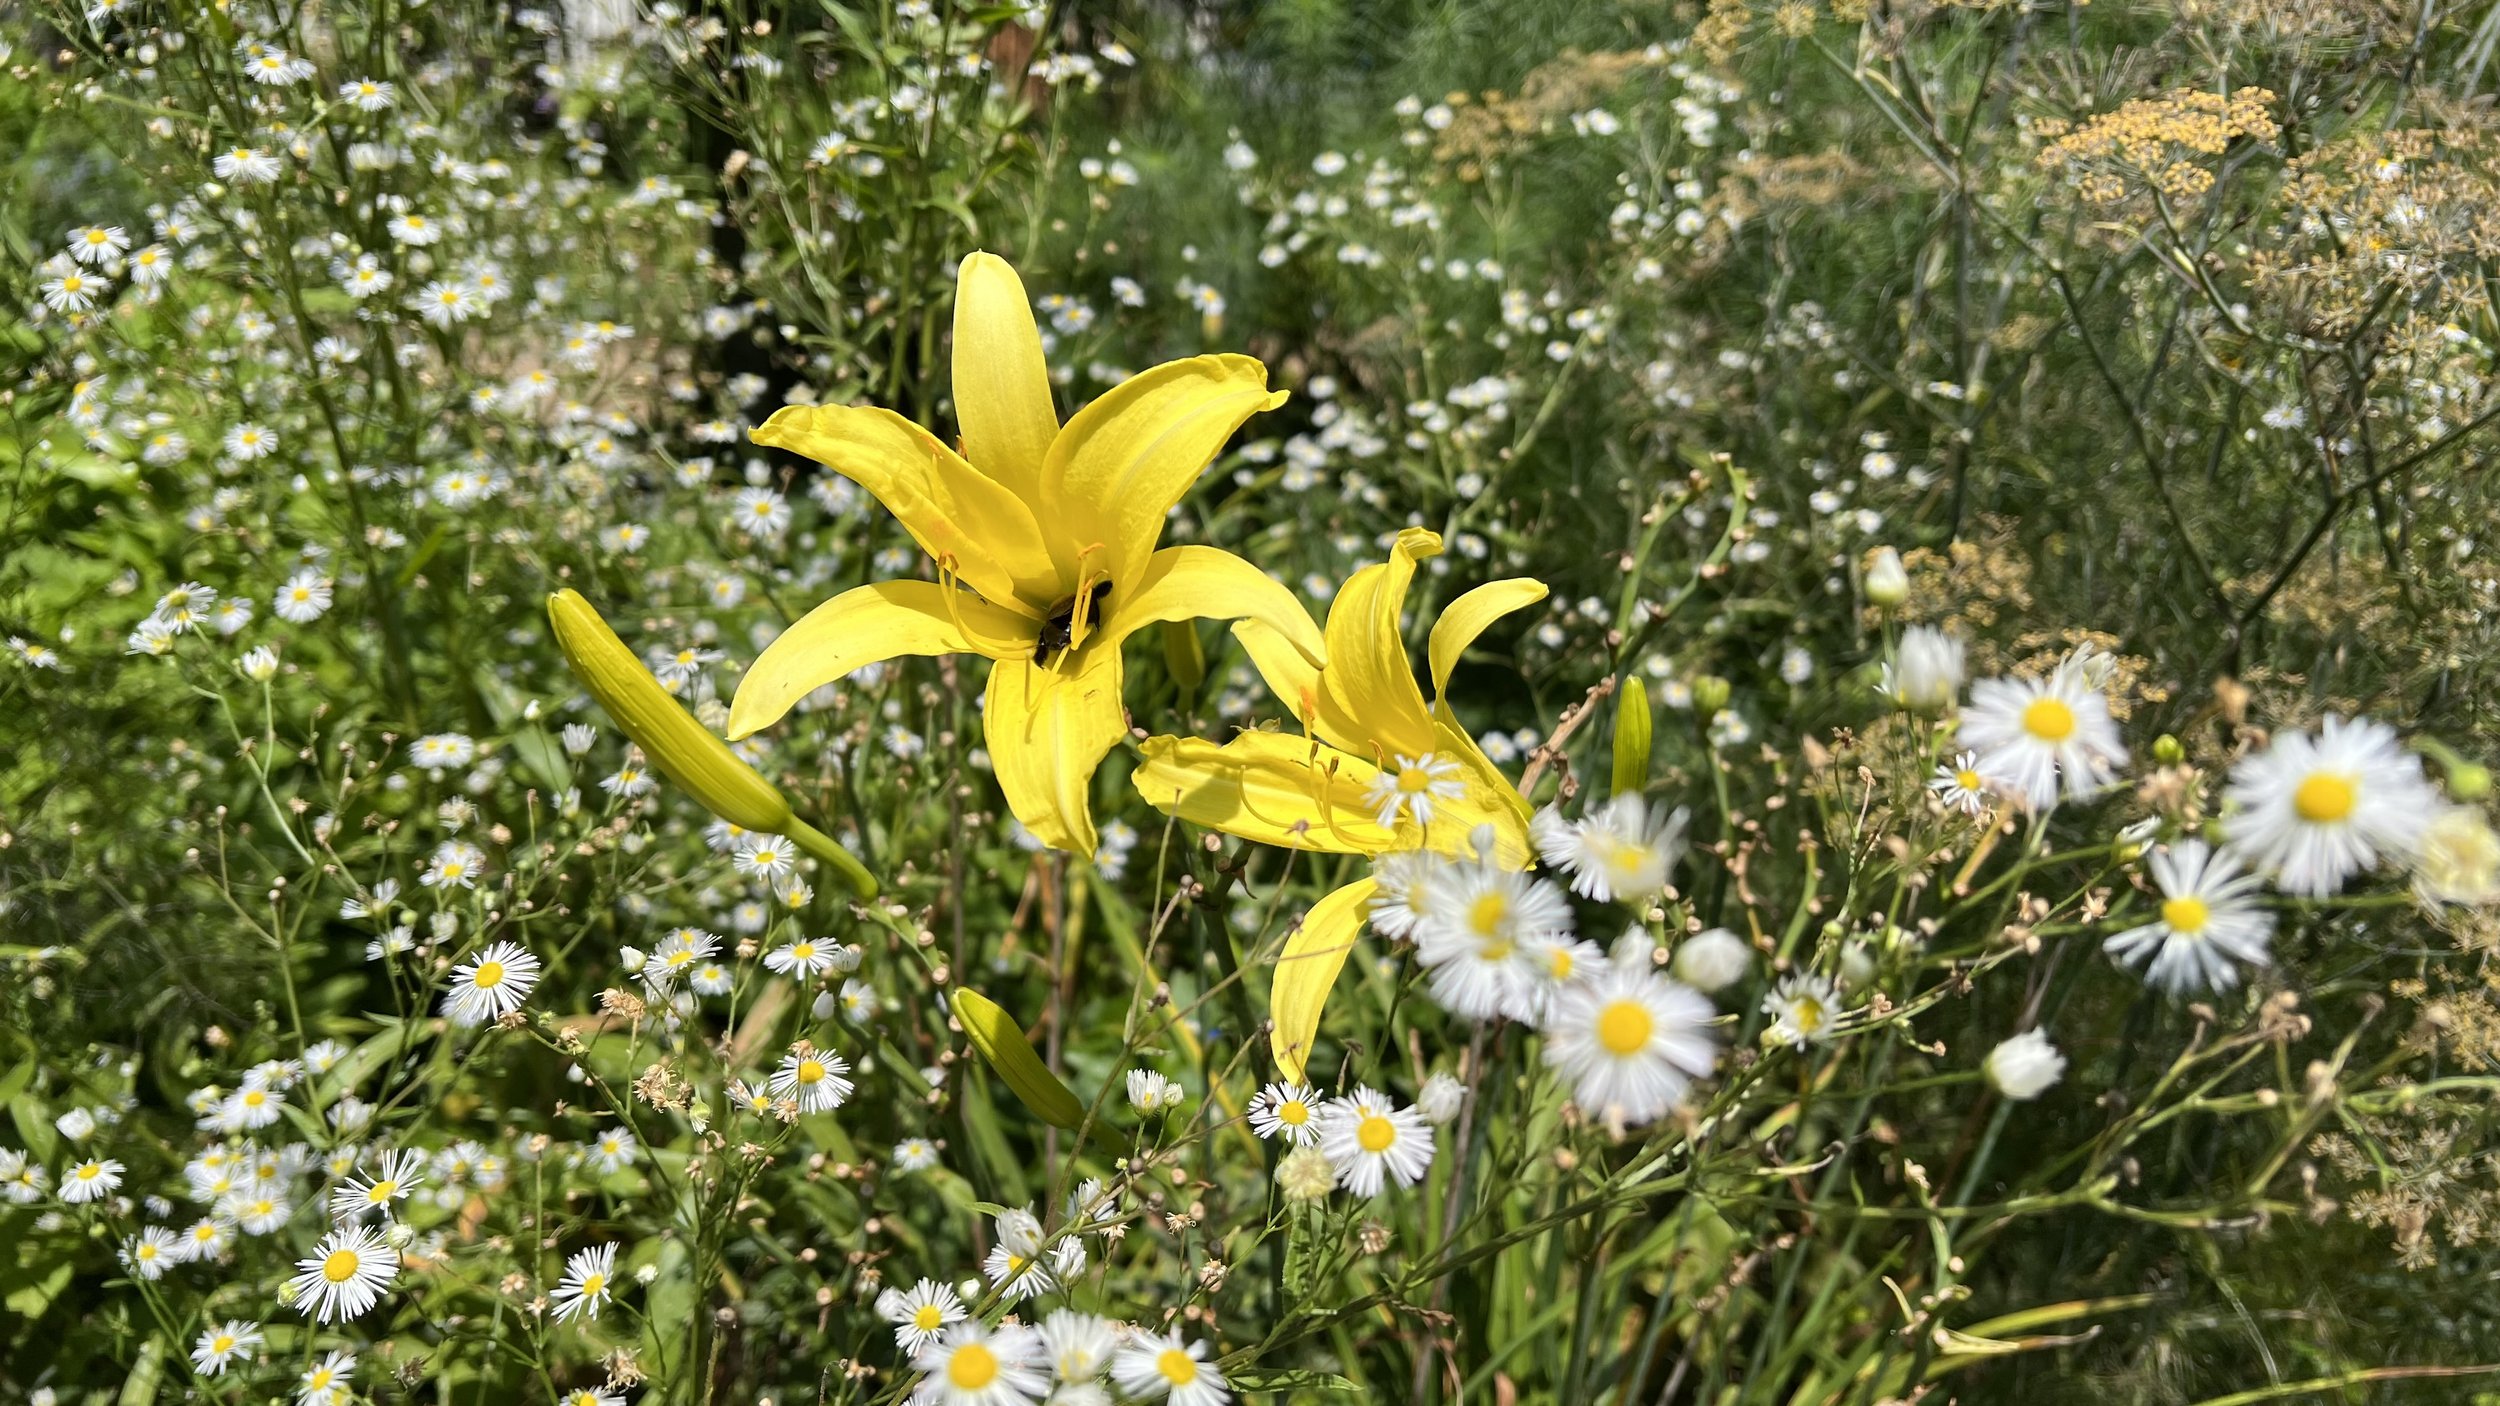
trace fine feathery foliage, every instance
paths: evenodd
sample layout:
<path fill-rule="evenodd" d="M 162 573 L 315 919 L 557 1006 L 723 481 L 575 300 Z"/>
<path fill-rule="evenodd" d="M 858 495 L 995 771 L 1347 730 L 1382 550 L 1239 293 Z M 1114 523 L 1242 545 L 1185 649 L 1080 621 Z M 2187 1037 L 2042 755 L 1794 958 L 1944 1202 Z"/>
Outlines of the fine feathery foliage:
<path fill-rule="evenodd" d="M 1111 3 L 1107 6 L 42 0 L 0 7 L 0 293 L 0 1332 L 0 1400 L 49 1406 L 1147 1402 L 1696 1403 L 2475 1401 L 2500 1383 L 2500 838 L 2494 829 L 2500 310 L 2500 7 L 2366 0 Z"/>

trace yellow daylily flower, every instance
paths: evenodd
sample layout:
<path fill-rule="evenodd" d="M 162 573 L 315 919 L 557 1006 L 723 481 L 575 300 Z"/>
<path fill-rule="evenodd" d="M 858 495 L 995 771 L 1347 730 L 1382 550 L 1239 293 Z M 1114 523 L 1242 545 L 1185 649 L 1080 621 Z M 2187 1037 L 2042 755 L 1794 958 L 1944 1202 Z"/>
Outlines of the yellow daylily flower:
<path fill-rule="evenodd" d="M 1093 770 L 1123 733 L 1121 643 L 1146 624 L 1202 618 L 1260 621 L 1268 645 L 1282 655 L 1317 657 L 1321 636 L 1290 591 L 1242 558 L 1209 546 L 1157 547 L 1166 517 L 1248 416 L 1281 405 L 1287 394 L 1267 390 L 1265 366 L 1246 355 L 1204 355 L 1166 363 L 1126 380 L 1060 424 L 1030 302 L 1014 270 L 998 256 L 974 252 L 959 267 L 954 329 L 954 389 L 963 453 L 889 409 L 792 405 L 777 412 L 750 437 L 823 462 L 875 495 L 933 559 L 940 579 L 881 581 L 837 595 L 802 618 L 762 653 L 735 694 L 729 724 L 733 741 L 774 723 L 806 694 L 869 663 L 905 655 L 975 654 L 991 660 L 983 724 L 994 771 L 1012 811 L 1046 845 L 1090 855 L 1097 842 L 1088 799 Z"/>
<path fill-rule="evenodd" d="M 1237 837 L 1290 848 L 1371 857 L 1418 851 L 1466 853 L 1486 830 L 1492 861 L 1523 869 L 1531 862 L 1530 806 L 1463 727 L 1445 699 L 1448 678 L 1466 649 L 1497 619 L 1545 598 L 1545 585 L 1522 577 L 1487 583 L 1453 600 L 1435 622 L 1427 647 L 1435 701 L 1427 706 L 1408 657 L 1400 618 L 1417 563 L 1441 551 L 1439 535 L 1419 527 L 1400 532 L 1388 562 L 1354 572 L 1332 602 L 1317 664 L 1265 619 L 1247 619 L 1233 626 L 1271 690 L 1295 712 L 1310 736 L 1248 731 L 1223 744 L 1178 737 L 1150 738 L 1132 782 L 1147 801 L 1168 814 Z M 1320 898 L 1285 944 L 1271 992 L 1272 1050 L 1286 1076 L 1300 1080 L 1328 992 L 1367 916 L 1378 881 L 1367 876 Z"/>

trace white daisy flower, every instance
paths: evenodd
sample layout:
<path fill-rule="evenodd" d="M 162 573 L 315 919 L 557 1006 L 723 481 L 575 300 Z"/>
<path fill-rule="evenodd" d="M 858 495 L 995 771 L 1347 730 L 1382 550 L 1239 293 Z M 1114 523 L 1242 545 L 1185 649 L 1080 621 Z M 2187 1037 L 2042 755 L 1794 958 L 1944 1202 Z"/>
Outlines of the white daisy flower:
<path fill-rule="evenodd" d="M 1321 1112 L 1318 1145 L 1336 1172 L 1341 1186 L 1359 1196 L 1378 1196 L 1386 1180 L 1393 1179 L 1401 1186 L 1412 1186 L 1423 1178 L 1435 1151 L 1429 1125 L 1412 1109 L 1398 1109 L 1388 1096 L 1365 1085 L 1349 1096 L 1332 1099 Z"/>
<path fill-rule="evenodd" d="M 1113 1380 L 1126 1395 L 1143 1401 L 1166 1397 L 1176 1406 L 1225 1406 L 1231 1397 L 1222 1374 L 1205 1360 L 1206 1348 L 1202 1342 L 1184 1343 L 1176 1334 L 1140 1335 L 1132 1345 L 1117 1352 L 1111 1368 Z"/>
<path fill-rule="evenodd" d="M 2423 834 L 2440 806 L 2418 758 L 2405 751 L 2395 730 L 2373 720 L 2329 717 L 2316 733 L 2279 734 L 2268 749 L 2234 764 L 2226 790 L 2223 826 L 2226 842 L 2255 869 L 2272 873 L 2284 892 L 2314 898 L 2332 895 L 2353 875 L 2366 871 L 2385 856 L 2409 858 L 2419 852 Z"/>
<path fill-rule="evenodd" d="M 179 1238 L 163 1227 L 149 1226 L 126 1238 L 120 1249 L 120 1259 L 125 1268 L 138 1278 L 151 1281 L 160 1278 L 170 1268 L 183 1260 Z"/>
<path fill-rule="evenodd" d="M 1773 1039 L 1802 1050 L 1809 1042 L 1829 1039 L 1831 1022 L 1842 1008 L 1837 984 L 1828 977 L 1814 974 L 1795 974 L 1782 979 L 1771 993 L 1765 996 L 1761 1009 L 1774 1018 L 1768 1034 Z"/>
<path fill-rule="evenodd" d="M 771 1080 L 771 1090 L 776 1096 L 792 1101 L 804 1115 L 837 1110 L 855 1089 L 853 1082 L 844 1077 L 850 1070 L 848 1063 L 836 1054 L 803 1045 L 789 1052 Z"/>
<path fill-rule="evenodd" d="M 1429 989 L 1435 1000 L 1456 1014 L 1479 1020 L 1505 1014 L 1522 1019 L 1532 1018 L 1539 998 L 1532 994 L 1539 978 L 1532 947 L 1571 940 L 1572 918 L 1569 902 L 1558 885 L 1498 866 L 1472 863 L 1457 865 L 1453 876 L 1434 885 L 1425 920 L 1416 926 L 1417 957 L 1429 973 Z"/>
<path fill-rule="evenodd" d="M 442 1013 L 458 1026 L 477 1026 L 498 1019 L 519 1009 L 535 986 L 541 971 L 540 960 L 517 944 L 499 940 L 472 960 L 455 967 L 452 984 L 442 1003 Z"/>
<path fill-rule="evenodd" d="M 298 1261 L 299 1274 L 290 1282 L 294 1307 L 325 1324 L 360 1317 L 377 1303 L 399 1268 L 399 1253 L 371 1228 L 359 1226 L 336 1230 L 319 1241 L 312 1256 Z"/>
<path fill-rule="evenodd" d="M 406 1198 L 419 1182 L 424 1160 L 419 1152 L 405 1150 L 382 1154 L 377 1172 L 369 1178 L 353 1177 L 343 1182 L 332 1191 L 329 1204 L 333 1217 L 342 1222 L 358 1221 L 370 1213 L 388 1221 L 394 1217 L 394 1204 Z"/>
<path fill-rule="evenodd" d="M 766 966 L 774 972 L 790 976 L 794 980 L 804 982 L 831 968 L 834 962 L 834 944 L 823 940 L 802 938 L 767 953 L 763 959 Z"/>
<path fill-rule="evenodd" d="M 1975 817 L 1984 813 L 1988 805 L 1988 782 L 1979 769 L 1978 753 L 1965 750 L 1948 763 L 1939 764 L 1927 787 L 1945 807 Z"/>
<path fill-rule="evenodd" d="M 1281 1135 L 1294 1147 L 1314 1145 L 1318 1137 L 1317 1115 L 1320 1101 L 1316 1091 L 1305 1084 L 1277 1081 L 1266 1086 L 1249 1103 L 1247 1113 L 1252 1130 L 1263 1139 L 1272 1139 Z"/>
<path fill-rule="evenodd" d="M 1111 1365 L 1119 1334 L 1115 1324 L 1097 1315 L 1061 1308 L 1050 1313 L 1038 1327 L 1043 1351 L 1054 1377 L 1062 1384 L 1079 1385 L 1097 1380 Z"/>
<path fill-rule="evenodd" d="M 577 1252 L 569 1257 L 562 1280 L 550 1296 L 557 1322 L 568 1322 L 578 1315 L 585 1314 L 595 1320 L 611 1293 L 618 1247 L 613 1244 L 604 1244 Z"/>
<path fill-rule="evenodd" d="M 2147 864 L 2163 896 L 2157 920 L 2116 934 L 2105 941 L 2105 950 L 2123 963 L 2143 969 L 2147 981 L 2171 993 L 2229 989 L 2241 981 L 2241 967 L 2257 968 L 2267 963 L 2274 918 L 2257 900 L 2264 884 L 2229 850 L 2216 850 L 2190 837 L 2150 856 Z"/>
<path fill-rule="evenodd" d="M 1551 805 L 1539 812 L 1532 823 L 1532 836 L 1546 864 L 1572 877 L 1571 891 L 1594 901 L 1640 903 L 1665 891 L 1671 870 L 1684 851 L 1688 811 L 1679 808 L 1653 816 L 1644 799 L 1636 793 L 1619 794 L 1576 821 L 1565 821 Z"/>
<path fill-rule="evenodd" d="M 1037 1334 L 1030 1328 L 1012 1324 L 991 1329 L 974 1320 L 952 1325 L 938 1341 L 913 1354 L 912 1367 L 924 1376 L 912 1395 L 916 1406 L 1029 1406 L 1050 1389 Z"/>
<path fill-rule="evenodd" d="M 1429 752 L 1417 757 L 1396 755 L 1394 767 L 1378 771 L 1369 781 L 1365 801 L 1376 809 L 1378 823 L 1385 829 L 1395 829 L 1402 814 L 1411 815 L 1419 828 L 1431 825 L 1436 800 L 1455 800 L 1465 795 L 1464 784 L 1458 780 L 1460 769 L 1458 761 Z"/>
<path fill-rule="evenodd" d="M 63 1173 L 58 1194 L 64 1202 L 78 1204 L 96 1201 L 119 1189 L 124 1165 L 113 1159 L 91 1159 L 73 1165 Z"/>
<path fill-rule="evenodd" d="M 2044 678 L 1999 677 L 1975 683 L 1958 736 L 1978 754 L 1977 772 L 2036 811 L 2052 807 L 2062 794 L 2080 800 L 2107 785 L 2127 757 L 2104 696 L 2088 682 L 2089 669 L 2079 655 L 2066 660 Z"/>
<path fill-rule="evenodd" d="M 350 1382 L 358 1360 L 355 1354 L 342 1350 L 333 1350 L 321 1361 L 306 1368 L 299 1379 L 298 1406 L 344 1406 L 352 1397 Z"/>
<path fill-rule="evenodd" d="M 199 1334 L 191 1354 L 194 1367 L 202 1376 L 218 1376 L 234 1361 L 253 1361 L 264 1339 L 257 1324 L 240 1320 L 227 1320 L 222 1325 L 204 1330 Z"/>
<path fill-rule="evenodd" d="M 1586 1111 L 1614 1123 L 1635 1126 L 1651 1123 L 1673 1110 L 1695 1081 L 1709 1074 L 1719 1051 L 1710 1027 L 1717 1013 L 1705 996 L 1652 971 L 1620 967 L 1593 980 L 1567 985 L 1555 996 L 1544 1024 L 1543 1060 L 1570 1081 L 1575 1101 Z"/>
<path fill-rule="evenodd" d="M 897 1346 L 907 1354 L 915 1354 L 938 1340 L 946 1327 L 965 1320 L 968 1313 L 954 1288 L 925 1277 L 917 1280 L 909 1290 L 885 1290 L 875 1303 L 878 1314 L 894 1326 Z"/>

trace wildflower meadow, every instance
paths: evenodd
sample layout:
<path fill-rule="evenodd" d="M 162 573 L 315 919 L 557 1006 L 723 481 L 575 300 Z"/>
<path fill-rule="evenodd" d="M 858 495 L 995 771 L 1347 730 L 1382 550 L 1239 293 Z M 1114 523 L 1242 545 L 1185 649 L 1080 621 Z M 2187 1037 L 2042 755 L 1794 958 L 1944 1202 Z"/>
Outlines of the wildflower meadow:
<path fill-rule="evenodd" d="M 2500 3 L 2458 0 L 0 0 L 0 1404 L 7 1406 L 1021 1406 L 1167 1402 L 1811 1406 L 2500 1402 L 2500 307 Z"/>

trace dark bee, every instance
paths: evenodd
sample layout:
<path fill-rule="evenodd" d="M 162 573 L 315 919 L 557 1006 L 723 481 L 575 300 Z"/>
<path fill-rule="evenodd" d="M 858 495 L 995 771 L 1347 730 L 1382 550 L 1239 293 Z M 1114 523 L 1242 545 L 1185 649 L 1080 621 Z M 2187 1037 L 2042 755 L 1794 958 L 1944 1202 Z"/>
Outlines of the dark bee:
<path fill-rule="evenodd" d="M 1042 625 L 1038 634 L 1034 659 L 1037 664 L 1048 664 L 1055 655 L 1070 645 L 1076 601 L 1073 597 L 1054 608 Z M 1110 593 L 1112 582 L 1103 579 L 1093 586 L 1090 593 L 1089 618 L 1100 620 L 1103 599 Z"/>

